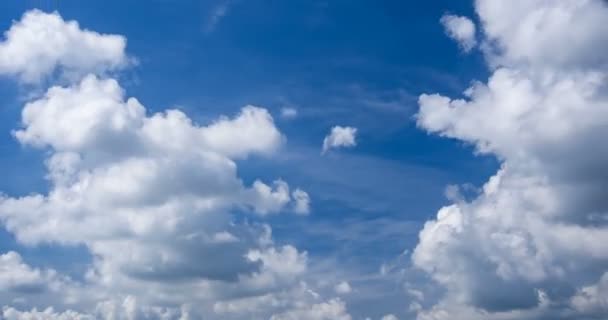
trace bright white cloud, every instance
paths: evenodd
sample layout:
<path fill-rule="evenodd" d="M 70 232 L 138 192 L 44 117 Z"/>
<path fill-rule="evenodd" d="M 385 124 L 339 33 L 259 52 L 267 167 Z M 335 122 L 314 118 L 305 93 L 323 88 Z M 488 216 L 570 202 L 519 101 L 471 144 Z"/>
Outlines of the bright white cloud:
<path fill-rule="evenodd" d="M 468 52 L 472 50 L 477 43 L 476 38 L 476 29 L 475 25 L 472 20 L 466 17 L 459 16 L 453 15 L 444 15 L 440 20 L 445 29 L 448 36 L 458 42 L 459 45 L 464 52 Z"/>
<path fill-rule="evenodd" d="M 383 320 L 398 320 L 398 319 L 395 315 L 391 314 L 388 314 L 384 316 L 380 319 Z"/>
<path fill-rule="evenodd" d="M 428 131 L 470 143 L 481 153 L 495 155 L 502 163 L 501 169 L 485 184 L 478 198 L 468 202 L 461 200 L 438 211 L 436 219 L 426 223 L 412 257 L 415 266 L 427 272 L 447 293 L 435 307 L 420 312 L 419 319 L 536 319 L 541 317 L 578 319 L 592 314 L 572 311 L 577 309 L 594 310 L 594 315 L 606 314 L 608 309 L 595 302 L 595 292 L 601 291 L 602 276 L 608 263 L 608 230 L 605 223 L 608 210 L 605 193 L 608 152 L 601 142 L 608 126 L 608 98 L 606 87 L 608 58 L 598 53 L 598 47 L 605 43 L 608 6 L 601 1 L 590 0 L 576 1 L 516 1 L 478 0 L 475 7 L 483 24 L 485 48 L 493 74 L 486 83 L 476 83 L 466 91 L 464 99 L 453 99 L 435 94 L 421 96 L 419 102 L 418 125 Z M 581 21 L 573 27 L 572 20 Z"/>
<path fill-rule="evenodd" d="M 353 127 L 348 127 L 336 126 L 332 128 L 330 133 L 325 137 L 323 142 L 322 153 L 324 153 L 333 148 L 338 148 L 342 147 L 345 148 L 352 147 L 356 146 L 356 139 L 357 129 Z"/>
<path fill-rule="evenodd" d="M 527 64 L 528 68 L 560 67 L 587 68 L 605 64 L 606 60 L 605 52 L 608 41 L 608 26 L 606 22 L 606 3 L 601 0 L 564 1 L 562 0 L 549 2 L 544 0 L 516 1 L 477 0 L 476 9 L 482 23 L 487 44 L 486 48 L 491 58 L 493 65 L 517 65 Z"/>
<path fill-rule="evenodd" d="M 89 72 L 100 73 L 121 68 L 129 64 L 129 58 L 125 55 L 126 40 L 123 36 L 101 34 L 83 29 L 74 21 L 65 21 L 56 13 L 49 14 L 36 10 L 28 12 L 6 32 L 4 41 L 0 42 L 0 73 L 18 77 L 20 81 L 27 83 L 35 83 L 57 71 L 66 76 L 82 75 Z"/>

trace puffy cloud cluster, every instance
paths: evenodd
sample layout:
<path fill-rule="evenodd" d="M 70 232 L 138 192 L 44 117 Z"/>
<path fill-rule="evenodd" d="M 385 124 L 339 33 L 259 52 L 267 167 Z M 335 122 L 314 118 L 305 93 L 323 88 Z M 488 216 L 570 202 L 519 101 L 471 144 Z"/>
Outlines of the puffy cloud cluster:
<path fill-rule="evenodd" d="M 493 74 L 486 83 L 476 83 L 466 91 L 463 99 L 452 99 L 436 94 L 422 95 L 419 100 L 418 125 L 430 132 L 471 143 L 481 153 L 495 155 L 502 163 L 501 169 L 479 191 L 479 196 L 471 201 L 460 200 L 439 210 L 437 218 L 425 224 L 413 256 L 414 265 L 428 273 L 447 292 L 437 305 L 419 312 L 419 319 L 465 318 L 470 319 L 537 319 L 541 317 L 576 319 L 608 314 L 608 305 L 604 304 L 605 274 L 608 267 L 608 202 L 606 197 L 608 150 L 602 141 L 608 130 L 608 59 L 601 49 L 607 42 L 608 4 L 599 0 L 564 1 L 524 0 L 518 1 L 476 0 L 475 5 L 485 36 L 483 47 Z"/>
<path fill-rule="evenodd" d="M 58 72 L 69 76 L 66 85 L 53 85 L 41 96 L 33 98 L 23 106 L 21 127 L 12 132 L 21 145 L 45 150 L 49 191 L 20 197 L 0 196 L 0 222 L 19 242 L 32 246 L 44 244 L 84 245 L 94 258 L 83 280 L 77 281 L 58 275 L 53 270 L 40 270 L 26 265 L 17 253 L 10 252 L 0 256 L 0 286 L 4 303 L 16 302 L 45 309 L 44 302 L 58 309 L 68 305 L 83 313 L 50 309 L 21 311 L 6 306 L 2 319 L 188 319 L 213 309 L 213 304 L 238 299 L 258 299 L 292 292 L 307 269 L 307 254 L 289 245 L 275 246 L 269 225 L 256 221 L 266 215 L 289 211 L 299 214 L 309 214 L 310 196 L 299 188 L 291 189 L 287 182 L 278 180 L 268 184 L 258 180 L 247 186 L 237 175 L 237 161 L 254 155 L 271 156 L 285 140 L 266 109 L 247 105 L 234 117 L 223 117 L 204 125 L 198 124 L 181 111 L 174 109 L 152 114 L 135 98 L 128 98 L 118 82 L 106 73 L 126 64 L 125 40 L 122 36 L 104 35 L 81 29 L 75 21 L 66 22 L 59 15 L 33 11 L 25 14 L 21 21 L 15 22 L 0 45 L 0 73 L 12 75 L 24 82 L 34 82 Z M 28 301 L 25 291 L 49 292 L 46 297 Z M 280 307 L 291 308 L 286 306 L 266 305 L 267 317 Z"/>
<path fill-rule="evenodd" d="M 58 289 L 60 285 L 56 272 L 53 270 L 42 270 L 33 268 L 24 263 L 20 254 L 14 251 L 10 251 L 0 256 L 0 291 L 6 292 L 6 291 L 29 292 L 29 293 L 42 291 L 48 289 L 47 286 L 53 286 L 53 289 Z"/>
<path fill-rule="evenodd" d="M 4 41 L 0 42 L 0 74 L 15 76 L 24 83 L 33 83 L 38 82 L 57 71 L 66 76 L 78 76 L 90 72 L 104 72 L 119 69 L 128 65 L 131 60 L 125 55 L 126 39 L 118 35 L 107 35 L 81 29 L 76 21 L 65 22 L 58 14 L 49 14 L 36 10 L 28 12 L 6 32 Z"/>
<path fill-rule="evenodd" d="M 476 38 L 476 29 L 475 25 L 469 18 L 460 16 L 445 14 L 440 20 L 445 29 L 448 36 L 458 42 L 461 48 L 464 52 L 468 52 L 472 50 L 477 43 Z"/>
<path fill-rule="evenodd" d="M 322 149 L 322 153 L 326 153 L 328 151 L 333 148 L 345 148 L 352 147 L 356 146 L 356 139 L 357 129 L 353 127 L 348 127 L 336 126 L 331 129 L 329 134 L 324 138 Z"/>

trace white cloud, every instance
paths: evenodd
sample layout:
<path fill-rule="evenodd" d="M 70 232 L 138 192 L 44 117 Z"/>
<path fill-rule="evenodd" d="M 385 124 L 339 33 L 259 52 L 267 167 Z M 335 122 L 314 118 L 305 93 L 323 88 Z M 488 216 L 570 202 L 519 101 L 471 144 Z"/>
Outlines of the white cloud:
<path fill-rule="evenodd" d="M 398 320 L 398 319 L 395 315 L 391 314 L 388 314 L 384 316 L 380 319 L 383 320 Z"/>
<path fill-rule="evenodd" d="M 608 229 L 606 225 L 608 208 L 603 189 L 608 180 L 605 175 L 608 152 L 601 142 L 608 123 L 608 98 L 606 94 L 607 58 L 599 55 L 597 46 L 605 43 L 608 8 L 602 1 L 513 1 L 477 0 L 476 8 L 484 27 L 484 46 L 493 72 L 487 83 L 476 83 L 466 91 L 464 99 L 452 99 L 435 94 L 421 96 L 417 124 L 428 131 L 470 143 L 481 153 L 495 155 L 502 163 L 501 169 L 485 184 L 479 197 L 469 202 L 462 199 L 439 210 L 435 219 L 426 223 L 412 257 L 415 266 L 427 272 L 447 293 L 434 307 L 420 312 L 419 319 L 465 318 L 470 319 L 535 319 L 540 317 L 578 319 L 587 314 L 571 312 L 572 305 L 576 300 L 581 307 L 585 300 L 573 296 L 600 281 L 608 261 Z M 596 315 L 608 313 L 605 307 L 594 310 Z M 582 22 L 572 28 L 572 19 Z"/>
<path fill-rule="evenodd" d="M 492 0 L 476 1 L 476 9 L 484 28 L 486 48 L 496 61 L 492 62 L 501 65 L 527 64 L 528 68 L 549 67 L 592 67 L 607 62 L 604 53 L 608 42 L 608 26 L 605 22 L 607 17 L 605 2 L 600 0 L 567 1 L 561 0 L 548 3 L 541 0 L 498 1 Z"/>
<path fill-rule="evenodd" d="M 446 32 L 448 36 L 458 42 L 459 45 L 464 52 L 468 52 L 472 50 L 477 44 L 476 37 L 476 29 L 475 25 L 472 20 L 466 17 L 451 15 L 446 15 L 441 17 L 440 21 L 444 27 Z"/>
<path fill-rule="evenodd" d="M 0 216 L 8 229 L 16 235 L 19 241 L 30 244 L 49 243 L 84 244 L 98 257 L 89 280 L 111 287 L 127 280 L 163 282 L 186 279 L 201 279 L 232 281 L 266 269 L 275 255 L 289 253 L 288 257 L 297 257 L 301 254 L 292 246 L 278 252 L 266 244 L 258 244 L 264 233 L 262 229 L 232 223 L 229 212 L 233 208 L 249 208 L 261 214 L 278 212 L 292 201 L 287 183 L 277 180 L 272 188 L 258 180 L 248 189 L 236 175 L 236 165 L 231 158 L 247 157 L 250 153 L 270 153 L 283 141 L 265 109 L 248 106 L 233 119 L 224 118 L 207 126 L 197 126 L 181 112 L 173 110 L 147 117 L 143 106 L 134 99 L 124 100 L 122 90 L 114 80 L 102 80 L 90 75 L 80 83 L 67 88 L 53 87 L 42 99 L 26 104 L 23 113 L 23 128 L 14 133 L 22 143 L 40 147 L 47 146 L 52 150 L 47 165 L 52 188 L 47 195 L 36 194 L 19 198 L 3 198 L 0 202 Z M 266 252 L 270 258 L 245 259 L 248 252 Z M 282 268 L 295 267 L 304 268 L 297 259 L 290 264 L 280 264 Z M 218 241 L 218 234 L 230 234 L 230 241 Z M 245 131 L 254 142 L 239 138 Z M 284 269 L 272 269 L 268 272 L 286 273 Z"/>
<path fill-rule="evenodd" d="M 352 127 L 336 126 L 332 128 L 330 133 L 325 137 L 323 142 L 322 153 L 324 153 L 333 148 L 346 147 L 352 147 L 356 146 L 356 139 L 357 129 Z"/>
<path fill-rule="evenodd" d="M 13 290 L 16 291 L 39 291 L 44 290 L 48 283 L 54 276 L 54 271 L 48 271 L 45 272 L 31 267 L 23 262 L 21 257 L 17 252 L 11 251 L 4 254 L 0 255 L 0 290 L 5 291 Z"/>
<path fill-rule="evenodd" d="M 28 12 L 6 32 L 4 41 L 0 42 L 0 73 L 15 76 L 25 83 L 35 83 L 52 74 L 56 71 L 60 71 L 64 76 L 82 75 L 89 72 L 100 73 L 121 68 L 129 64 L 129 58 L 125 55 L 126 39 L 118 35 L 107 35 L 81 29 L 76 21 L 65 21 L 56 13 L 51 14 L 36 10 Z"/>
<path fill-rule="evenodd" d="M 347 294 L 353 291 L 349 283 L 345 281 L 343 281 L 334 286 L 334 291 L 339 294 Z"/>
<path fill-rule="evenodd" d="M 205 125 L 194 123 L 184 112 L 173 110 L 150 114 L 136 98 L 125 98 L 125 92 L 115 79 L 105 78 L 102 73 L 65 78 L 69 85 L 50 87 L 45 94 L 26 103 L 22 112 L 21 127 L 13 132 L 19 143 L 45 150 L 49 191 L 20 197 L 0 195 L 0 219 L 7 230 L 15 235 L 18 242 L 32 246 L 44 244 L 85 246 L 94 258 L 82 281 L 73 281 L 52 271 L 33 268 L 23 263 L 17 253 L 8 253 L 0 257 L 0 267 L 10 271 L 0 274 L 1 300 L 5 303 L 18 300 L 28 311 L 22 311 L 6 306 L 3 317 L 19 319 L 77 319 L 101 318 L 130 319 L 175 319 L 204 314 L 217 303 L 236 299 L 254 299 L 293 291 L 307 270 L 307 254 L 290 245 L 278 246 L 273 243 L 270 226 L 237 218 L 236 211 L 245 216 L 252 213 L 263 215 L 290 210 L 303 214 L 308 212 L 309 200 L 307 193 L 297 187 L 291 194 L 288 183 L 278 179 L 269 185 L 257 179 L 250 187 L 238 177 L 237 162 L 253 155 L 272 156 L 285 140 L 266 109 L 247 105 L 234 117 L 224 117 Z M 23 42 L 30 32 L 54 32 L 68 40 L 60 42 L 67 47 L 52 48 L 54 55 L 41 67 L 30 69 L 27 58 L 37 60 L 36 54 L 24 57 L 23 69 L 8 72 L 22 81 L 34 81 L 58 70 L 62 72 L 95 72 L 101 66 L 109 70 L 120 64 L 106 57 L 103 48 L 81 47 L 99 40 L 100 45 L 109 46 L 117 39 L 121 40 L 120 56 L 124 58 L 124 38 L 117 36 L 108 37 L 80 30 L 75 22 L 65 23 L 58 14 L 29 13 L 9 31 L 3 49 Z M 69 63 L 62 50 L 69 52 L 76 50 L 92 58 L 83 62 L 70 57 Z M 23 298 L 21 288 L 41 288 L 35 300 Z M 74 306 L 78 312 L 31 308 L 48 306 L 65 309 Z M 267 305 L 261 313 L 267 317 L 279 306 Z"/>
<path fill-rule="evenodd" d="M 292 197 L 294 201 L 294 213 L 302 215 L 306 215 L 310 213 L 310 197 L 307 192 L 304 191 L 300 189 L 297 189 L 292 192 Z"/>

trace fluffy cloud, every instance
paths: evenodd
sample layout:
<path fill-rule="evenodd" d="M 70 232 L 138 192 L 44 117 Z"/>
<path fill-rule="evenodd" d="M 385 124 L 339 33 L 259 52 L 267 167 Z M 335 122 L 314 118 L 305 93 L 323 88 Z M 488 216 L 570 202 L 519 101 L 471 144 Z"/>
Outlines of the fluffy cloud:
<path fill-rule="evenodd" d="M 322 149 L 322 154 L 333 148 L 348 147 L 352 147 L 356 146 L 356 139 L 357 129 L 352 127 L 334 126 L 331 131 L 324 139 Z"/>
<path fill-rule="evenodd" d="M 508 65 L 519 65 L 526 64 L 528 68 L 560 67 L 587 68 L 606 64 L 606 58 L 604 54 L 608 41 L 608 26 L 605 22 L 607 17 L 605 2 L 600 0 L 556 1 L 549 3 L 540 0 L 528 1 L 492 1 L 476 0 L 476 9 L 484 29 L 486 48 L 492 59 L 493 64 Z"/>
<path fill-rule="evenodd" d="M 116 80 L 94 72 L 111 70 L 125 63 L 124 38 L 82 31 L 75 22 L 64 22 L 59 15 L 32 11 L 14 24 L 0 50 L 8 52 L 26 50 L 22 65 L 4 72 L 29 83 L 57 71 L 71 73 L 67 85 L 50 87 L 42 96 L 33 98 L 23 106 L 21 127 L 12 132 L 21 145 L 45 150 L 49 191 L 20 197 L 0 195 L 0 219 L 7 230 L 15 235 L 18 242 L 32 246 L 44 244 L 63 245 L 84 245 L 94 258 L 82 280 L 76 282 L 49 271 L 29 267 L 13 252 L 0 256 L 0 269 L 7 269 L 0 276 L 0 287 L 9 293 L 1 296 L 3 302 L 20 301 L 25 306 L 77 306 L 76 311 L 57 312 L 52 309 L 21 311 L 6 306 L 2 315 L 7 319 L 174 319 L 200 316 L 217 302 L 277 296 L 301 285 L 299 279 L 307 269 L 307 254 L 289 245 L 274 245 L 269 226 L 259 221 L 263 216 L 288 211 L 303 214 L 309 213 L 310 197 L 298 187 L 291 191 L 287 181 L 277 180 L 268 184 L 257 179 L 248 186 L 237 176 L 237 162 L 254 155 L 272 156 L 285 140 L 266 109 L 247 105 L 233 117 L 222 116 L 209 124 L 197 124 L 182 111 L 171 109 L 151 115 L 136 98 L 129 98 Z M 54 293 L 33 301 L 23 299 L 18 293 L 28 288 L 43 291 L 51 288 Z M 28 38 L 34 34 L 49 34 L 52 40 L 49 48 Z M 266 318 L 280 306 L 266 305 Z"/>
<path fill-rule="evenodd" d="M 2 291 L 35 292 L 45 290 L 48 284 L 55 279 L 56 274 L 53 270 L 43 271 L 35 269 L 24 263 L 20 255 L 17 252 L 11 251 L 4 254 L 0 255 L 0 288 Z"/>
<path fill-rule="evenodd" d="M 469 202 L 460 200 L 439 210 L 436 219 L 426 223 L 412 258 L 415 266 L 427 272 L 447 293 L 431 310 L 422 310 L 420 319 L 442 319 L 446 316 L 473 319 L 521 319 L 545 317 L 578 319 L 590 313 L 572 313 L 572 309 L 595 310 L 596 316 L 608 312 L 594 297 L 602 288 L 602 276 L 608 267 L 608 230 L 606 226 L 608 207 L 605 192 L 608 149 L 603 147 L 602 138 L 608 131 L 607 58 L 598 53 L 598 45 L 605 43 L 608 8 L 603 1 L 516 1 L 478 0 L 475 5 L 486 36 L 485 47 L 493 74 L 486 83 L 476 83 L 466 91 L 464 99 L 453 99 L 435 94 L 421 96 L 417 124 L 428 131 L 470 143 L 481 153 L 494 155 L 502 161 L 502 167 L 481 189 L 477 198 Z M 573 19 L 582 23 L 571 26 Z"/>
<path fill-rule="evenodd" d="M 476 28 L 474 23 L 469 18 L 460 16 L 452 15 L 444 15 L 440 20 L 445 29 L 448 36 L 458 42 L 461 48 L 464 52 L 468 52 L 475 47 L 476 43 Z"/>
<path fill-rule="evenodd" d="M 292 192 L 292 197 L 294 201 L 294 213 L 302 215 L 306 215 L 310 213 L 310 197 L 307 192 L 304 191 L 300 189 L 297 189 Z"/>
<path fill-rule="evenodd" d="M 12 75 L 18 77 L 22 82 L 31 83 L 37 82 L 57 71 L 61 72 L 65 76 L 75 76 L 90 72 L 100 73 L 121 68 L 129 64 L 129 59 L 125 54 L 126 39 L 118 35 L 107 35 L 81 29 L 76 21 L 65 21 L 57 14 L 50 14 L 35 10 L 28 12 L 6 32 L 4 41 L 0 42 L 0 74 Z"/>

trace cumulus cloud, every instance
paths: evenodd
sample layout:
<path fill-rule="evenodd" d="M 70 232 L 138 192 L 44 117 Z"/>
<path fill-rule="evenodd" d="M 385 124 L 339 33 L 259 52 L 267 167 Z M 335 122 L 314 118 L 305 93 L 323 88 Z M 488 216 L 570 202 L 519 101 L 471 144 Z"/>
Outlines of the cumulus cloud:
<path fill-rule="evenodd" d="M 325 153 L 329 150 L 333 148 L 345 148 L 352 147 L 356 146 L 356 139 L 357 129 L 353 127 L 345 126 L 347 127 L 338 126 L 334 126 L 331 130 L 329 134 L 324 138 L 322 149 L 322 153 Z"/>
<path fill-rule="evenodd" d="M 20 255 L 17 252 L 11 251 L 4 254 L 0 255 L 0 290 L 5 291 L 23 291 L 27 292 L 44 290 L 51 281 L 54 280 L 55 272 L 51 270 L 47 271 L 42 271 L 38 269 L 35 269 L 24 263 Z"/>
<path fill-rule="evenodd" d="M 296 214 L 302 215 L 306 215 L 310 213 L 310 201 L 311 203 L 310 197 L 307 192 L 304 191 L 300 189 L 297 189 L 292 192 L 292 197 L 294 201 L 294 207 L 293 209 Z"/>
<path fill-rule="evenodd" d="M 15 76 L 21 81 L 27 83 L 35 83 L 57 71 L 66 76 L 80 75 L 91 72 L 100 73 L 121 68 L 129 64 L 129 58 L 125 55 L 126 39 L 118 35 L 108 35 L 81 29 L 78 23 L 74 21 L 65 21 L 56 13 L 46 13 L 36 10 L 25 13 L 20 21 L 15 22 L 5 34 L 4 39 L 0 44 L 0 74 Z"/>
<path fill-rule="evenodd" d="M 477 82 L 466 91 L 463 99 L 452 99 L 436 94 L 422 95 L 419 100 L 418 125 L 430 132 L 471 143 L 479 153 L 495 155 L 502 163 L 500 170 L 485 184 L 477 198 L 468 202 L 462 199 L 439 210 L 435 219 L 425 224 L 412 257 L 415 266 L 427 272 L 447 293 L 433 308 L 419 312 L 419 319 L 465 318 L 470 319 L 536 319 L 542 317 L 576 319 L 586 316 L 606 314 L 608 310 L 594 298 L 602 289 L 602 276 L 608 266 L 608 214 L 605 191 L 608 151 L 601 142 L 608 124 L 607 59 L 597 51 L 605 43 L 608 8 L 603 1 L 516 1 L 478 0 L 475 4 L 483 29 L 485 49 L 492 74 L 486 83 Z M 572 20 L 580 21 L 573 27 Z"/>
<path fill-rule="evenodd" d="M 442 16 L 440 20 L 441 24 L 443 25 L 448 36 L 458 42 L 459 45 L 464 52 L 468 52 L 472 50 L 477 43 L 476 38 L 476 29 L 475 25 L 472 20 L 466 17 L 446 14 L 447 15 Z"/>
<path fill-rule="evenodd" d="M 246 185 L 238 176 L 237 163 L 253 155 L 272 156 L 285 140 L 267 109 L 246 105 L 234 117 L 222 116 L 208 124 L 198 124 L 181 111 L 173 109 L 151 114 L 136 98 L 128 98 L 119 83 L 98 70 L 110 70 L 125 63 L 124 37 L 107 36 L 80 29 L 76 22 L 65 22 L 59 15 L 32 11 L 14 24 L 0 50 L 12 52 L 18 48 L 29 50 L 19 68 L 2 70 L 22 81 L 32 82 L 58 71 L 71 73 L 67 84 L 51 86 L 44 94 L 27 102 L 22 111 L 21 126 L 12 133 L 22 145 L 44 150 L 49 191 L 18 197 L 0 195 L 0 220 L 22 245 L 83 245 L 94 258 L 82 280 L 73 281 L 52 271 L 28 267 L 14 251 L 0 257 L 0 285 L 3 304 L 19 300 L 25 306 L 44 307 L 43 302 L 56 307 L 76 306 L 76 311 L 56 311 L 52 309 L 17 309 L 7 306 L 2 317 L 9 319 L 174 319 L 200 316 L 217 302 L 279 296 L 301 285 L 299 279 L 307 269 L 307 254 L 292 246 L 274 244 L 270 227 L 262 222 L 249 222 L 248 215 L 261 217 L 286 211 L 308 214 L 310 197 L 298 187 L 291 191 L 287 182 L 279 180 L 268 183 L 258 180 Z M 48 48 L 28 38 L 33 34 L 50 34 L 57 41 Z M 27 290 L 54 293 L 28 300 L 20 295 Z M 278 306 L 269 304 L 263 313 L 267 319 Z"/>

